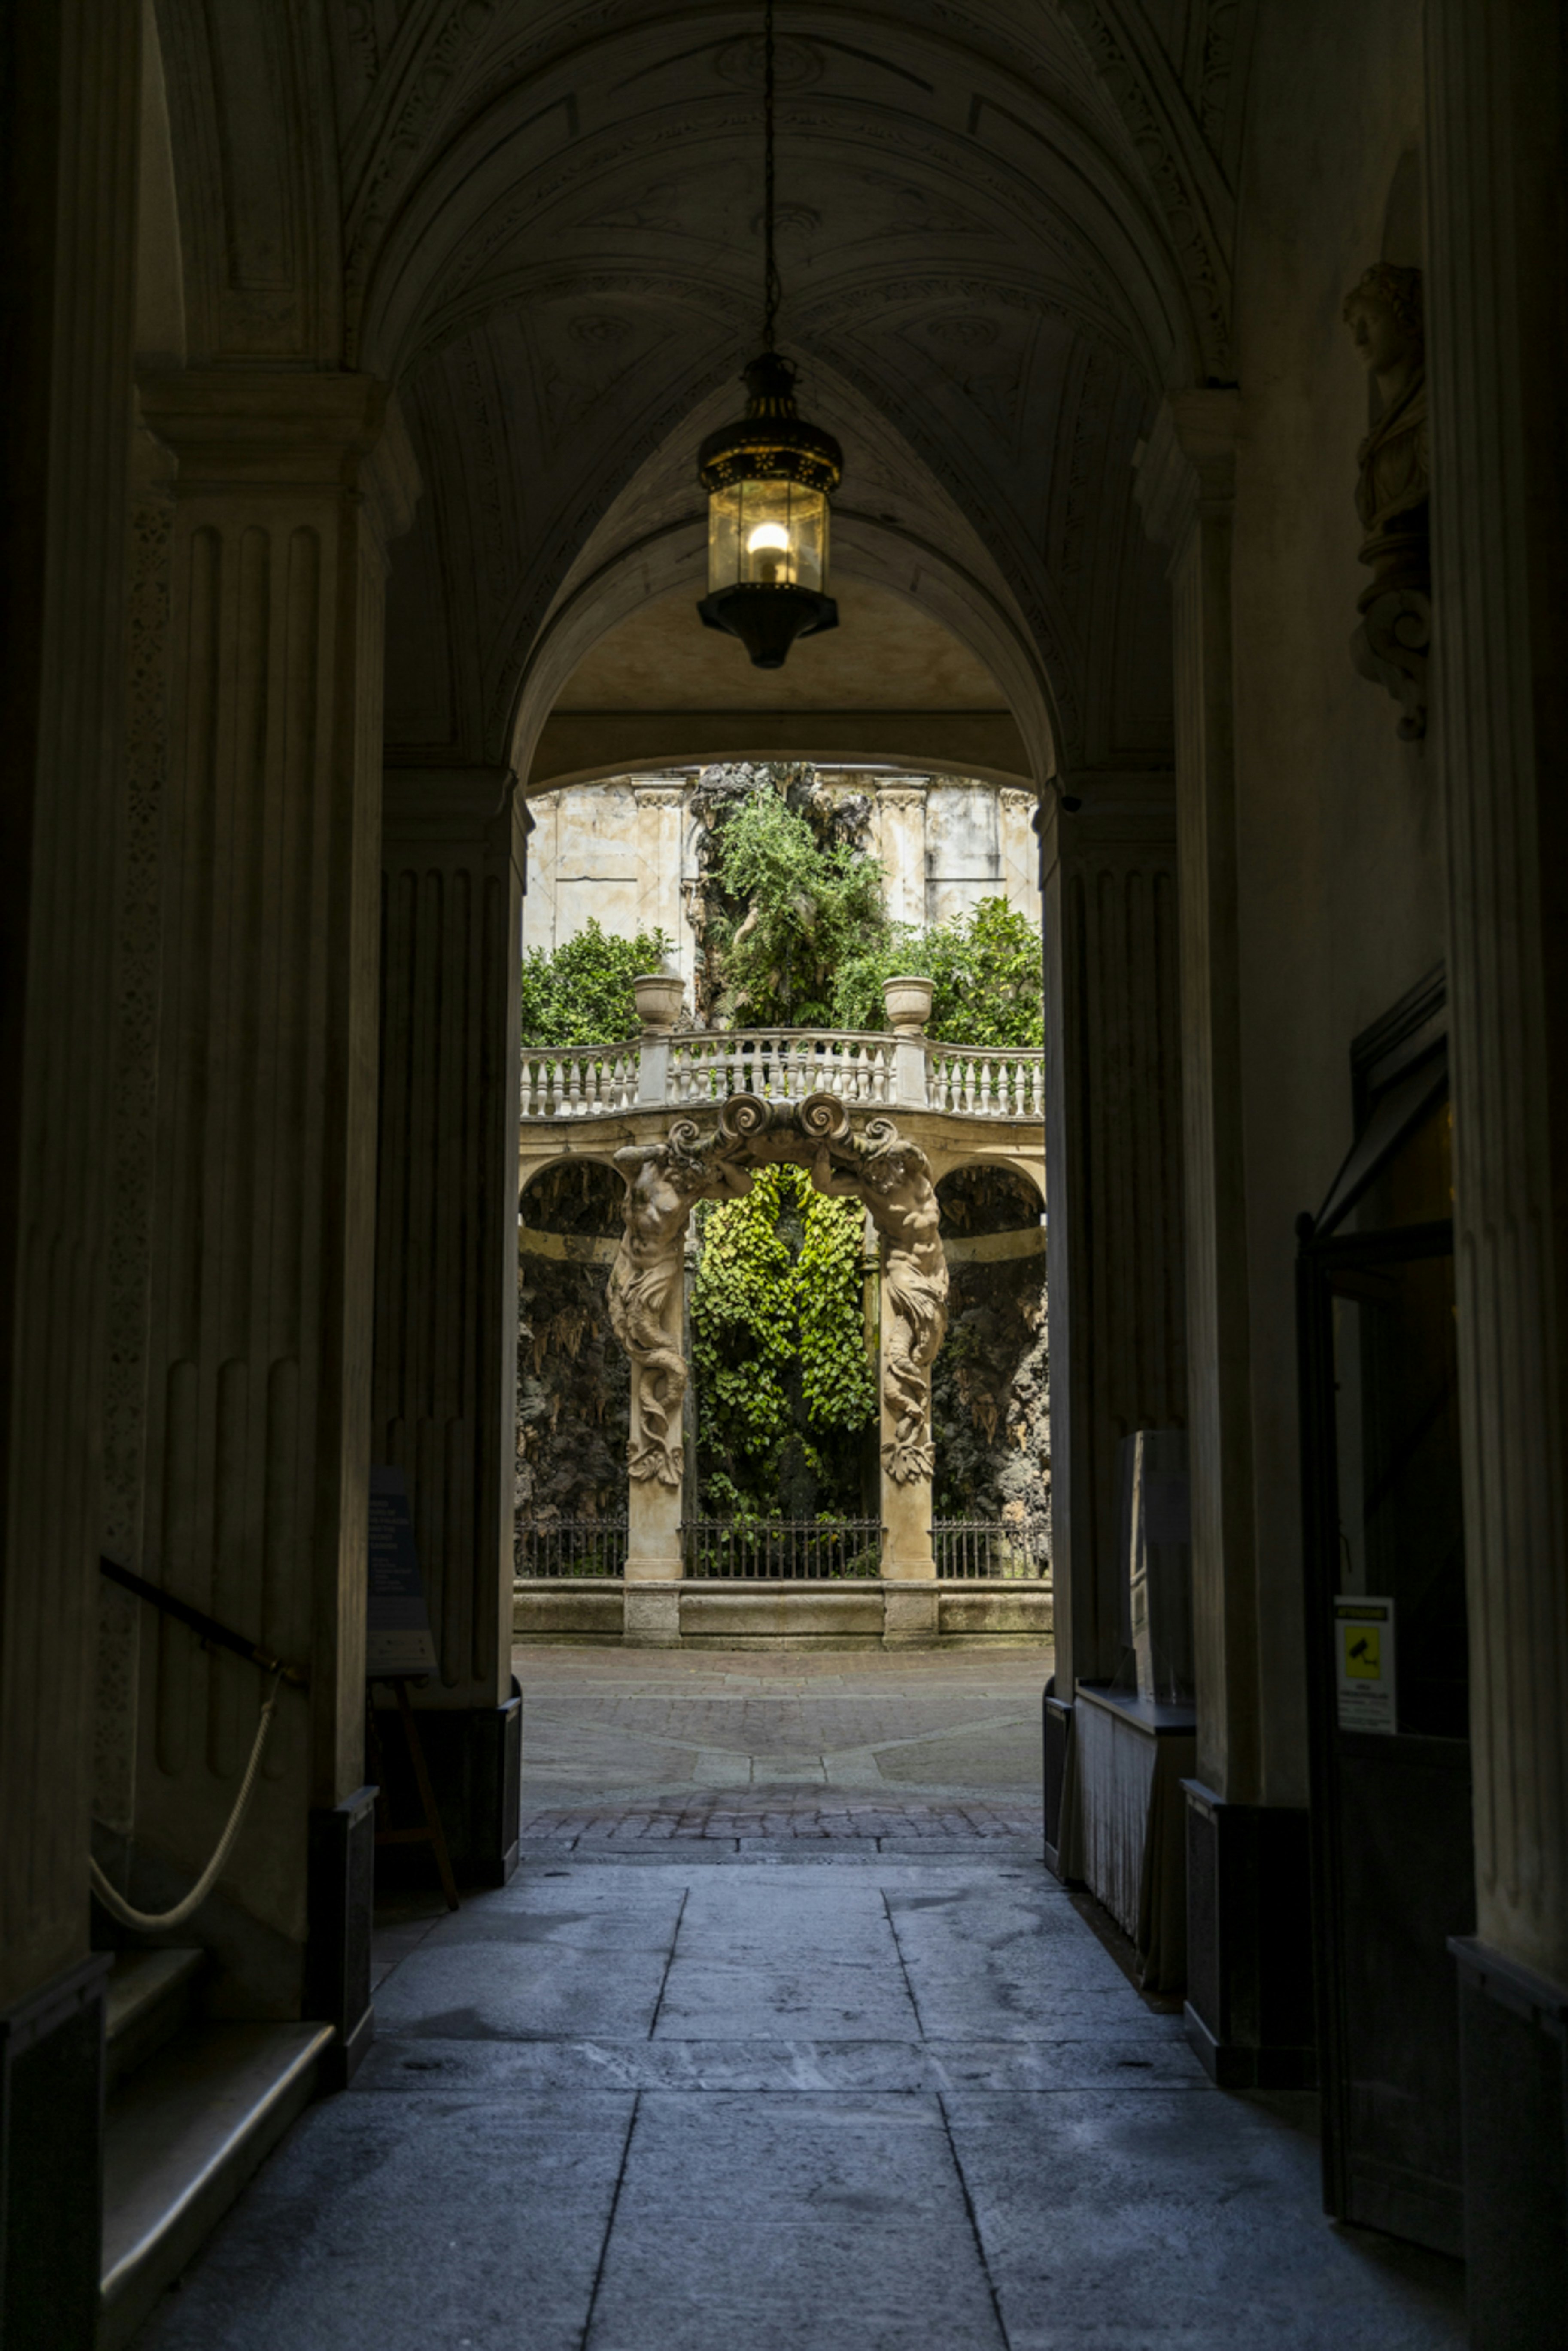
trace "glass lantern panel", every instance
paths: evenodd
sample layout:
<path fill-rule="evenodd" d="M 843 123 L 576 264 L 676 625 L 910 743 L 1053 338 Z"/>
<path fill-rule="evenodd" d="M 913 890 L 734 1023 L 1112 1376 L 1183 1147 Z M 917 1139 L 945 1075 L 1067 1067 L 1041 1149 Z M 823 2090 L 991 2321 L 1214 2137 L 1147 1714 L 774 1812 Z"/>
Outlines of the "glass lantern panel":
<path fill-rule="evenodd" d="M 791 486 L 788 482 L 753 480 L 744 484 L 741 531 L 741 580 L 747 584 L 772 585 L 794 584 Z"/>
<path fill-rule="evenodd" d="M 821 594 L 826 586 L 829 515 L 828 498 L 822 493 L 795 488 L 791 498 L 792 580 L 801 588 Z"/>
<path fill-rule="evenodd" d="M 826 496 L 785 482 L 752 479 L 710 493 L 708 527 L 710 593 L 738 584 L 796 585 L 821 593 L 826 574 L 828 506 Z"/>
<path fill-rule="evenodd" d="M 710 492 L 708 527 L 708 591 L 716 592 L 733 586 L 741 578 L 741 528 L 744 485 L 735 485 Z"/>

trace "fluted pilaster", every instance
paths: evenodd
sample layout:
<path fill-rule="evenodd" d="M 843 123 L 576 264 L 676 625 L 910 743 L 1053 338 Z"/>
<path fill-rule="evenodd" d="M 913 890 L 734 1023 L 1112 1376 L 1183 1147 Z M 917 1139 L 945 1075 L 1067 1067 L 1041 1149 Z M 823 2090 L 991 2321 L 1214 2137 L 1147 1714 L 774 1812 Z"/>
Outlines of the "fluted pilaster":
<path fill-rule="evenodd" d="M 280 1709 L 247 1838 L 231 1961 L 249 2005 L 294 2004 L 306 1927 L 306 1815 L 342 1800 L 361 1780 L 363 1627 L 373 1244 L 382 601 L 387 540 L 407 524 L 417 477 L 385 387 L 366 377 L 184 372 L 144 381 L 142 415 L 177 463 L 171 578 L 171 712 L 162 857 L 157 1167 L 151 1252 L 143 1572 L 280 1654 L 309 1660 L 311 1696 Z M 136 1830 L 139 1866 L 191 1872 L 204 1859 L 231 1802 L 256 1716 L 256 1675 L 232 1659 L 213 1657 L 165 1619 L 149 1646 Z"/>
<path fill-rule="evenodd" d="M 1433 0 L 1427 13 L 1429 277 L 1427 308 L 1433 434 L 1434 589 L 1437 725 L 1434 745 L 1448 822 L 1457 1285 L 1466 1507 L 1479 1934 L 1502 1953 L 1568 1985 L 1568 673 L 1562 635 L 1568 609 L 1567 471 L 1560 421 L 1568 344 L 1560 296 L 1562 190 L 1568 38 L 1559 9 L 1532 4 L 1495 16 L 1456 0 Z"/>
<path fill-rule="evenodd" d="M 1051 792 L 1042 815 L 1048 1037 L 1046 1142 L 1051 1248 L 1051 1455 L 1058 1689 L 1069 1696 L 1074 1678 L 1108 1678 L 1118 1662 L 1121 1613 L 1117 1570 L 1117 1449 L 1122 1437 L 1140 1427 L 1183 1425 L 1186 1395 L 1175 811 L 1169 775 L 1074 777 L 1068 790 L 1082 806 L 1070 813 Z"/>
<path fill-rule="evenodd" d="M 1216 1793 L 1236 1802 L 1260 1800 L 1260 1736 L 1246 1207 L 1239 1019 L 1236 788 L 1232 738 L 1231 521 L 1239 394 L 1225 390 L 1178 393 L 1164 402 L 1139 468 L 1137 496 L 1150 537 L 1168 549 L 1173 603 L 1189 1436 L 1199 1778 Z"/>
<path fill-rule="evenodd" d="M 453 1707 L 496 1707 L 509 1689 L 517 1306 L 517 960 L 528 815 L 515 780 L 506 769 L 396 769 L 386 774 L 382 851 L 382 989 L 373 1430 L 376 1458 L 404 1468 L 440 1665 L 439 1683 L 421 1702 Z"/>

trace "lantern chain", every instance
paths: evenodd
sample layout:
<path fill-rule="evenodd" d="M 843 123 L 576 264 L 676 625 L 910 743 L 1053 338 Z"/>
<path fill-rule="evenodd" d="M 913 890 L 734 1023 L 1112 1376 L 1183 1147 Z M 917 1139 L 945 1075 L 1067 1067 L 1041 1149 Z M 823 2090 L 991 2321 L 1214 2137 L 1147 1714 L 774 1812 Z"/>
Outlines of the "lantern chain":
<path fill-rule="evenodd" d="M 764 51 L 765 183 L 764 224 L 765 247 L 763 350 L 770 351 L 774 349 L 778 313 L 782 295 L 775 252 L 775 171 L 774 150 L 775 74 L 774 0 L 764 0 Z"/>

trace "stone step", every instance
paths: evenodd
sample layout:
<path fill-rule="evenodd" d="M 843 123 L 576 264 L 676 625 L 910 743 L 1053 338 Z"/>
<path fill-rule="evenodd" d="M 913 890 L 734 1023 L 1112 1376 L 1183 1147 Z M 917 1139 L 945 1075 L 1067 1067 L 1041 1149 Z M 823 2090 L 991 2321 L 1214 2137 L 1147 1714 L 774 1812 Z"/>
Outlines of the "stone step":
<path fill-rule="evenodd" d="M 111 2091 L 170 2040 L 196 2015 L 200 1977 L 206 1955 L 199 1948 L 118 1952 L 108 1980 L 106 2010 L 106 2089 Z"/>
<path fill-rule="evenodd" d="M 331 2026 L 309 2022 L 192 2023 L 124 2080 L 107 2103 L 99 2351 L 117 2351 L 129 2341 L 163 2289 L 176 2277 L 315 2092 L 319 2058 L 333 2038 Z"/>

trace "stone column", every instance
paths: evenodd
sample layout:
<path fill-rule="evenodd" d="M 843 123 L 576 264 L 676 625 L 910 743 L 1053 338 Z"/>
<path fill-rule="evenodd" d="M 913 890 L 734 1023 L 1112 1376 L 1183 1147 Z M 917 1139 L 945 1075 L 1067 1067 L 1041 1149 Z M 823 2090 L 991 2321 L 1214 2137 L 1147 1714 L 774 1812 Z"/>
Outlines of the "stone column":
<path fill-rule="evenodd" d="M 143 1573 L 241 1632 L 310 1666 L 308 1701 L 285 1693 L 239 1855 L 201 1916 L 222 2007 L 249 2014 L 329 2013 L 320 1987 L 309 1986 L 311 1826 L 352 1809 L 362 1774 L 364 1590 L 371 1351 L 382 620 L 386 543 L 408 520 L 418 478 L 385 387 L 364 376 L 233 371 L 164 374 L 143 383 L 143 416 L 179 467 L 172 542 L 170 744 L 164 819 L 157 1175 L 152 1215 Z M 155 1909 L 183 1888 L 204 1863 L 227 1816 L 257 1716 L 257 1675 L 163 1620 L 147 1643 L 132 1899 Z M 341 1911 L 342 1887 L 319 1889 L 325 1908 Z"/>
<path fill-rule="evenodd" d="M 528 810 L 507 768 L 389 768 L 383 778 L 380 1133 L 378 1159 L 373 1458 L 403 1468 L 441 1670 L 413 1703 L 434 1714 L 423 1739 L 457 1869 L 472 1883 L 503 1883 L 516 1864 L 520 1721 L 511 1686 L 512 1495 L 516 1451 L 517 1138 L 518 1108 L 518 958 Z"/>
<path fill-rule="evenodd" d="M 1076 1679 L 1108 1679 L 1119 1661 L 1121 1615 L 1116 1558 L 1119 1441 L 1140 1427 L 1183 1426 L 1186 1416 L 1185 1306 L 1175 811 L 1172 778 L 1165 773 L 1076 775 L 1061 788 L 1075 810 L 1052 790 L 1041 812 L 1046 942 L 1046 1150 L 1051 1271 L 1049 1290 L 1057 1689 L 1070 1698 Z"/>
<path fill-rule="evenodd" d="M 121 807 L 125 550 L 135 253 L 140 9 L 133 0 L 57 0 L 57 5 L 9 12 L 0 86 L 0 177 L 7 225 L 6 402 L 3 453 L 5 628 L 0 633 L 0 737 L 5 770 L 0 811 L 0 2340 L 87 2351 L 97 2337 L 104 1959 L 89 1953 L 87 1887 L 98 1568 L 107 1214 L 112 1169 L 110 1123 Z"/>
<path fill-rule="evenodd" d="M 1139 468 L 1136 494 L 1149 537 L 1168 550 L 1174 633 L 1189 1442 L 1199 1786 L 1189 1791 L 1188 2032 L 1211 2072 L 1230 2086 L 1310 2081 L 1314 2032 L 1304 1971 L 1292 1962 L 1311 1933 L 1305 1811 L 1262 1802 L 1261 1722 L 1239 965 L 1236 784 L 1232 740 L 1231 538 L 1239 393 L 1196 390 L 1169 397 L 1161 408 Z"/>
<path fill-rule="evenodd" d="M 1568 324 L 1562 301 L 1562 157 L 1568 140 L 1568 25 L 1551 0 L 1480 12 L 1458 0 L 1431 0 L 1427 12 L 1427 350 L 1431 402 L 1437 723 L 1431 737 L 1448 825 L 1458 1338 L 1465 1490 L 1478 1933 L 1459 1952 L 1470 2340 L 1493 2351 L 1553 2340 L 1568 2301 L 1568 674 L 1563 642 L 1568 605 L 1568 473 L 1560 415 L 1568 371 Z"/>

